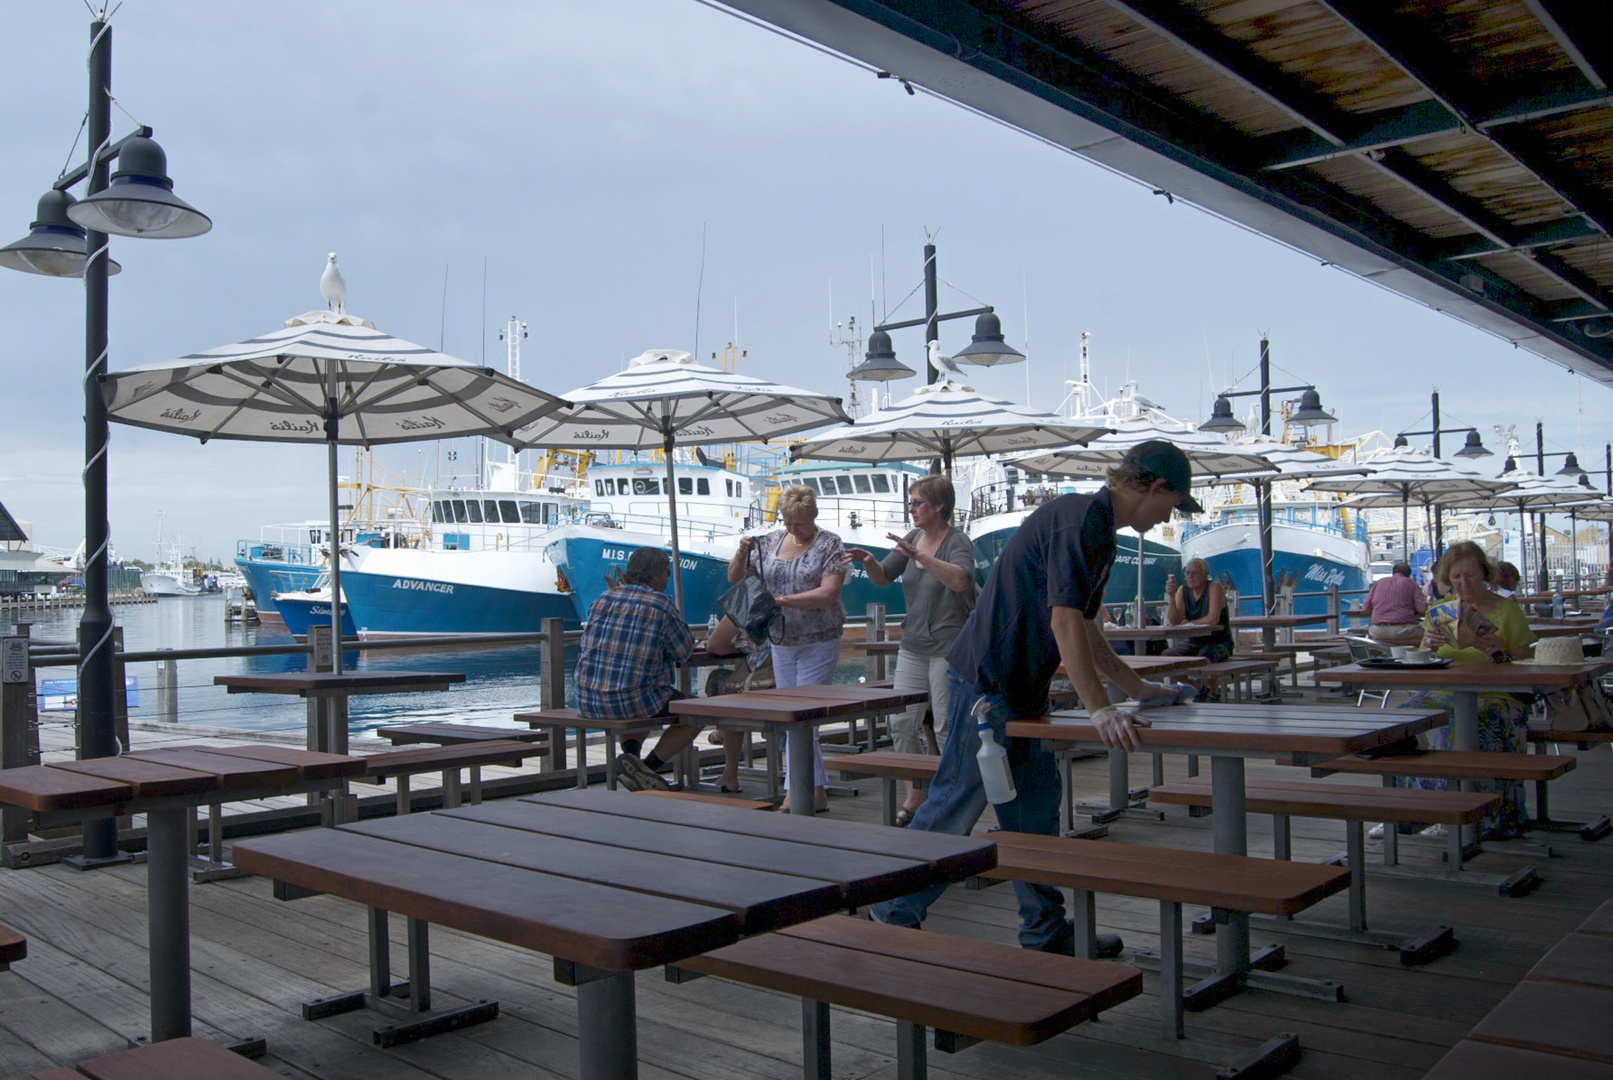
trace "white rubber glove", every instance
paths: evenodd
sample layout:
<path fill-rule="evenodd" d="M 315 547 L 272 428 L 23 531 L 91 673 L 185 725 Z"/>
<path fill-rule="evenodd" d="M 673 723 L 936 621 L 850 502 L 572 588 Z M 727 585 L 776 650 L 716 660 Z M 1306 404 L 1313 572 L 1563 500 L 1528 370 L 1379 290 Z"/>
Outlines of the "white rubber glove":
<path fill-rule="evenodd" d="M 1113 748 L 1134 751 L 1140 747 L 1136 728 L 1150 726 L 1149 721 L 1111 705 L 1100 709 L 1091 714 L 1091 720 L 1104 744 Z"/>
<path fill-rule="evenodd" d="M 1189 684 L 1169 684 L 1144 680 L 1145 693 L 1138 696 L 1138 703 L 1144 707 L 1164 707 L 1185 704 L 1196 699 L 1198 692 L 1197 688 Z"/>

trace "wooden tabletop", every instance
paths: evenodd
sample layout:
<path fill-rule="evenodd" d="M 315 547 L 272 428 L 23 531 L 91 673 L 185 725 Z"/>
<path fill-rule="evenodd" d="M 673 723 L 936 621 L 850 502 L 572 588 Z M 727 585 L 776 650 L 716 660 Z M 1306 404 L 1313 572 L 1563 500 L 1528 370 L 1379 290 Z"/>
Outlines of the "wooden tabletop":
<path fill-rule="evenodd" d="M 1103 631 L 1106 638 L 1113 640 L 1145 641 L 1202 636 L 1206 636 L 1215 632 L 1216 628 L 1212 626 L 1169 625 L 1157 624 L 1140 627 L 1114 626 L 1104 626 Z"/>
<path fill-rule="evenodd" d="M 303 751 L 287 747 L 250 745 L 237 747 L 167 749 L 0 771 L 0 801 L 41 813 L 69 812 L 157 800 L 185 799 L 197 803 L 217 801 L 216 794 L 238 799 L 246 792 L 270 794 L 309 782 L 363 774 L 364 759 Z"/>
<path fill-rule="evenodd" d="M 956 881 L 996 866 L 995 845 L 988 840 L 778 815 L 736 813 L 732 808 L 656 799 L 596 788 L 242 841 L 233 848 L 236 863 L 249 871 L 609 971 L 639 970 L 711 950 L 745 935 L 791 926 L 844 907 L 897 896 L 931 883 Z"/>
<path fill-rule="evenodd" d="M 1576 636 L 1588 636 L 1595 633 L 1597 621 L 1594 617 L 1588 620 L 1553 620 L 1531 621 L 1528 627 L 1538 638 Z"/>
<path fill-rule="evenodd" d="M 229 693 L 327 694 L 342 693 L 357 695 L 441 690 L 452 684 L 465 682 L 465 673 L 454 673 L 384 670 L 357 672 L 299 672 L 216 675 L 214 684 L 225 686 Z"/>
<path fill-rule="evenodd" d="M 675 700 L 669 703 L 669 710 L 676 715 L 687 715 L 710 720 L 729 720 L 759 723 L 793 723 L 836 719 L 881 710 L 894 711 L 908 705 L 907 695 L 893 690 L 863 687 L 862 692 L 850 694 L 837 691 L 832 687 L 811 687 L 787 688 L 785 693 L 757 690 L 725 695 Z"/>
<path fill-rule="evenodd" d="M 1128 709 L 1149 720 L 1152 726 L 1136 729 L 1142 751 L 1196 752 L 1213 754 L 1223 752 L 1283 759 L 1297 755 L 1308 759 L 1318 754 L 1336 757 L 1398 742 L 1445 722 L 1444 710 L 1384 710 L 1337 706 L 1302 706 L 1198 703 L 1166 708 Z M 1101 740 L 1084 711 L 1055 711 L 1048 720 L 1009 721 L 1007 736 L 1101 746 Z"/>
<path fill-rule="evenodd" d="M 1128 655 L 1119 657 L 1131 670 L 1143 677 L 1169 674 L 1209 665 L 1209 658 L 1201 656 L 1173 656 L 1159 655 L 1145 656 Z"/>
<path fill-rule="evenodd" d="M 1326 623 L 1331 617 L 1325 614 L 1313 615 L 1272 615 L 1234 616 L 1230 618 L 1231 628 L 1288 628 Z"/>
<path fill-rule="evenodd" d="M 1546 665 L 1529 662 L 1503 663 L 1453 663 L 1444 667 L 1365 667 L 1355 663 L 1320 670 L 1315 673 L 1316 681 L 1410 689 L 1472 691 L 1540 692 L 1586 682 L 1613 669 L 1613 662 L 1599 658 L 1569 665 Z"/>
<path fill-rule="evenodd" d="M 897 640 L 880 640 L 876 641 L 858 641 L 850 642 L 851 647 L 861 650 L 873 655 L 894 655 L 899 651 L 901 642 Z"/>
<path fill-rule="evenodd" d="M 912 690 L 907 691 L 856 683 L 786 687 L 775 687 L 753 692 L 762 695 L 791 698 L 818 699 L 822 698 L 859 703 L 866 707 L 882 709 L 894 709 L 929 700 L 929 692 Z"/>

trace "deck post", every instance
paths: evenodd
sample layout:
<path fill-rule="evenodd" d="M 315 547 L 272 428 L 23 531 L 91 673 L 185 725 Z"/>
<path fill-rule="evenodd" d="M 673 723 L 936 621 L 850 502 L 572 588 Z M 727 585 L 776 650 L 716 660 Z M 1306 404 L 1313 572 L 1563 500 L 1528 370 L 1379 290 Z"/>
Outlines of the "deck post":
<path fill-rule="evenodd" d="M 36 764 L 38 756 L 36 718 L 30 706 L 33 689 L 33 671 L 27 660 L 31 625 L 23 622 L 16 624 L 16 633 L 0 639 L 0 654 L 6 661 L 0 675 L 0 731 L 0 768 L 8 769 Z M 6 806 L 0 819 L 0 834 L 6 842 L 26 840 L 29 829 L 30 812 L 20 807 Z"/>
<path fill-rule="evenodd" d="M 543 641 L 541 645 L 540 668 L 540 708 L 544 710 L 565 708 L 564 624 L 560 618 L 549 618 L 542 621 Z M 551 729 L 549 764 L 552 771 L 563 771 L 566 767 L 566 754 L 564 728 Z M 586 761 L 585 732 L 578 730 L 578 753 L 580 761 Z"/>
<path fill-rule="evenodd" d="M 178 694 L 177 661 L 171 658 L 158 662 L 156 676 L 157 680 L 156 695 L 156 720 L 161 723 L 177 723 L 178 715 Z"/>

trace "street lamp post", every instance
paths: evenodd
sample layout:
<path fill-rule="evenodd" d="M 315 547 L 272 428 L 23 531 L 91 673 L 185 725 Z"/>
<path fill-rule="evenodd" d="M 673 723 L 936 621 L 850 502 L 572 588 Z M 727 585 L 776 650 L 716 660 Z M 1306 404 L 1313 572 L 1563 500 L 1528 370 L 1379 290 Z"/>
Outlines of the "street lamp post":
<path fill-rule="evenodd" d="M 939 322 L 972 316 L 976 317 L 976 328 L 970 344 L 952 355 L 960 362 L 988 366 L 1025 360 L 1025 355 L 1004 343 L 1001 325 L 991 305 L 956 312 L 940 313 L 938 309 L 938 278 L 936 268 L 936 250 L 932 238 L 927 238 L 923 249 L 924 263 L 925 314 L 923 318 L 877 324 L 869 337 L 867 360 L 852 373 L 856 378 L 887 378 L 903 377 L 900 372 L 911 370 L 896 362 L 889 337 L 889 331 L 921 325 L 925 327 L 926 346 L 938 340 Z M 939 375 L 933 366 L 927 364 L 927 383 L 934 383 Z M 863 373 L 864 369 L 891 373 L 882 374 Z"/>
<path fill-rule="evenodd" d="M 120 269 L 109 257 L 108 234 L 154 238 L 176 238 L 200 235 L 212 227 L 209 219 L 172 194 L 163 152 L 144 127 L 117 143 L 111 143 L 111 28 L 104 10 L 92 20 L 87 128 L 90 160 L 59 178 L 39 204 L 40 217 L 26 238 L 0 249 L 0 265 L 20 271 L 61 277 L 82 275 L 85 289 L 84 466 L 85 522 L 84 606 L 79 627 L 78 705 L 80 722 L 79 758 L 105 757 L 119 753 L 113 715 L 114 669 L 112 646 L 113 619 L 108 597 L 107 419 L 98 379 L 106 371 L 108 346 L 107 277 Z M 84 823 L 82 856 L 65 860 L 83 869 L 127 859 L 117 849 L 115 819 Z M 86 199 L 76 202 L 67 189 L 87 179 Z M 123 166 L 117 174 L 108 176 L 114 158 Z"/>
<path fill-rule="evenodd" d="M 1307 384 L 1285 387 L 1271 386 L 1269 338 L 1262 338 L 1260 344 L 1260 389 L 1248 391 L 1224 391 L 1216 398 L 1210 419 L 1200 424 L 1200 430 L 1230 432 L 1243 430 L 1244 425 L 1233 416 L 1230 401 L 1234 397 L 1258 396 L 1261 404 L 1261 434 L 1267 436 L 1271 434 L 1271 394 L 1301 392 L 1301 407 L 1287 418 L 1289 422 L 1308 427 L 1335 422 L 1336 418 L 1322 409 L 1315 385 Z M 1254 480 L 1258 501 L 1262 606 L 1262 614 L 1275 614 L 1275 584 L 1272 573 L 1273 555 L 1272 539 L 1273 519 L 1271 485 L 1269 480 Z M 1275 642 L 1275 629 L 1269 626 L 1262 628 L 1263 647 L 1269 652 Z"/>
<path fill-rule="evenodd" d="M 1548 453 L 1544 451 L 1543 422 L 1536 422 L 1536 444 L 1537 472 L 1543 477 L 1546 458 L 1565 458 L 1564 464 L 1556 475 L 1576 479 L 1585 477 L 1588 473 L 1578 465 L 1577 455 L 1573 451 Z M 1550 590 L 1549 570 L 1547 559 L 1547 519 L 1544 511 L 1538 515 L 1538 537 L 1539 567 L 1537 573 L 1537 590 L 1542 593 Z M 1570 546 L 1574 570 L 1574 588 L 1578 588 L 1578 566 L 1577 539 L 1571 533 L 1576 527 L 1575 516 L 1571 511 L 1571 527 Z M 1613 471 L 1613 461 L 1609 468 Z"/>
<path fill-rule="evenodd" d="M 1432 428 L 1424 431 L 1404 431 L 1397 435 L 1394 445 L 1398 447 L 1407 445 L 1407 436 L 1432 435 L 1432 452 L 1436 459 L 1441 457 L 1440 435 L 1466 432 L 1466 437 L 1463 448 L 1455 453 L 1455 457 L 1472 458 L 1491 456 L 1493 452 L 1484 447 L 1476 428 L 1466 427 L 1442 428 L 1440 424 L 1439 392 L 1435 391 L 1431 394 Z M 1434 535 L 1433 555 L 1436 560 L 1443 551 L 1443 533 L 1442 508 L 1436 504 L 1433 509 Z M 1410 552 L 1403 552 L 1403 557 L 1409 560 Z"/>

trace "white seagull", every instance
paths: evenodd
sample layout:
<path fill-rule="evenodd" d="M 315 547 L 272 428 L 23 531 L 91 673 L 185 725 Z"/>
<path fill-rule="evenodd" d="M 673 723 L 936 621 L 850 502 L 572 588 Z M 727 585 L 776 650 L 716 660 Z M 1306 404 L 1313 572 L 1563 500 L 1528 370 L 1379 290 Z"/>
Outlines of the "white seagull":
<path fill-rule="evenodd" d="M 333 252 L 328 255 L 327 265 L 320 279 L 320 292 L 332 311 L 342 315 L 345 311 L 346 291 L 345 281 L 337 265 L 337 254 Z"/>
<path fill-rule="evenodd" d="M 929 363 L 941 377 L 962 377 L 962 370 L 954 359 L 941 353 L 938 341 L 933 340 L 928 343 L 929 355 Z"/>

